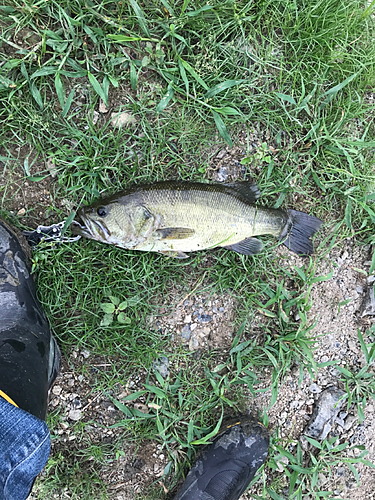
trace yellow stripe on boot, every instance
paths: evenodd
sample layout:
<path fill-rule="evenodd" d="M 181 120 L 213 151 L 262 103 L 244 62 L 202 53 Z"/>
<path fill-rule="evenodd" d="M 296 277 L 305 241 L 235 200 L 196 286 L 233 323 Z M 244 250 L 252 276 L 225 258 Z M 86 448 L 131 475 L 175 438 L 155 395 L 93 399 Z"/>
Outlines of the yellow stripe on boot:
<path fill-rule="evenodd" d="M 8 396 L 4 392 L 0 390 L 0 397 L 2 397 L 6 400 L 11 404 L 17 407 L 18 409 L 18 405 Z"/>

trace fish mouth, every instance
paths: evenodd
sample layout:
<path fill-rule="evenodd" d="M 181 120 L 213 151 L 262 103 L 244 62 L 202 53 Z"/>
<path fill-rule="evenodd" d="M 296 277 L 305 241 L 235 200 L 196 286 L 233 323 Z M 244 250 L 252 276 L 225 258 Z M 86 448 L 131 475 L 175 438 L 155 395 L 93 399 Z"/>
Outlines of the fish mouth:
<path fill-rule="evenodd" d="M 79 215 L 83 223 L 83 225 L 76 221 L 72 221 L 71 229 L 72 233 L 78 235 L 94 240 L 108 242 L 111 234 L 105 225 L 98 221 L 95 221 L 91 219 L 86 217 L 82 214 Z"/>

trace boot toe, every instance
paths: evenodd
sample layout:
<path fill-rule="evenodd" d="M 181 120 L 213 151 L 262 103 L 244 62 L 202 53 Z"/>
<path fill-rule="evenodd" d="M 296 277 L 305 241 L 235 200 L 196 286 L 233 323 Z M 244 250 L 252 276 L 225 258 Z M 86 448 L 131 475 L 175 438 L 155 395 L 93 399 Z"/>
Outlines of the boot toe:
<path fill-rule="evenodd" d="M 246 489 L 260 467 L 267 458 L 269 442 L 268 432 L 263 425 L 248 416 L 240 416 L 222 430 L 211 445 L 207 446 L 190 471 L 177 495 L 174 500 L 238 500 Z"/>

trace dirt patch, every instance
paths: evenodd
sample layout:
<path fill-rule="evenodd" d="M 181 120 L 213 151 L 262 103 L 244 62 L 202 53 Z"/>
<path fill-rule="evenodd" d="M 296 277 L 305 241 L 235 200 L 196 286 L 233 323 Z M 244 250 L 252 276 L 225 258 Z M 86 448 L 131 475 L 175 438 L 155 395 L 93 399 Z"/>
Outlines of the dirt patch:
<path fill-rule="evenodd" d="M 228 349 L 231 345 L 233 338 L 236 301 L 230 294 L 226 293 L 220 294 L 198 293 L 197 295 L 193 294 L 187 298 L 178 301 L 175 305 L 170 303 L 160 308 L 160 314 L 157 314 L 150 318 L 150 324 L 161 333 L 169 335 L 171 339 L 172 345 L 176 346 L 180 344 L 187 345 L 191 351 L 196 350 L 204 350 L 217 348 L 224 350 Z M 172 312 L 167 312 L 167 307 L 169 311 L 172 307 Z"/>

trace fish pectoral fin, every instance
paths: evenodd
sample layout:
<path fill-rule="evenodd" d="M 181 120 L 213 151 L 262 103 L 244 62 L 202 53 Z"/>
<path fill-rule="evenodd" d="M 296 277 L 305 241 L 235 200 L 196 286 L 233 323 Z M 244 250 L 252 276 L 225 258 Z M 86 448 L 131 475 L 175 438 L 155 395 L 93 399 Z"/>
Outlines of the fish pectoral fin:
<path fill-rule="evenodd" d="M 224 185 L 228 192 L 233 195 L 240 198 L 247 203 L 254 203 L 260 196 L 260 191 L 256 183 L 252 181 L 237 181 L 237 182 L 225 184 Z"/>
<path fill-rule="evenodd" d="M 240 254 L 247 255 L 253 255 L 257 254 L 261 252 L 263 248 L 263 242 L 255 238 L 249 237 L 237 243 L 230 245 L 224 246 L 224 248 L 235 251 Z"/>
<path fill-rule="evenodd" d="M 176 251 L 170 250 L 168 251 L 161 251 L 157 252 L 160 253 L 166 256 L 178 259 L 185 259 L 189 257 L 186 253 L 180 251 Z"/>
<path fill-rule="evenodd" d="M 182 239 L 186 239 L 194 235 L 195 234 L 195 230 L 188 228 L 162 228 L 164 229 L 160 229 L 156 230 L 156 232 L 159 237 L 159 239 L 176 239 L 180 240 Z"/>

